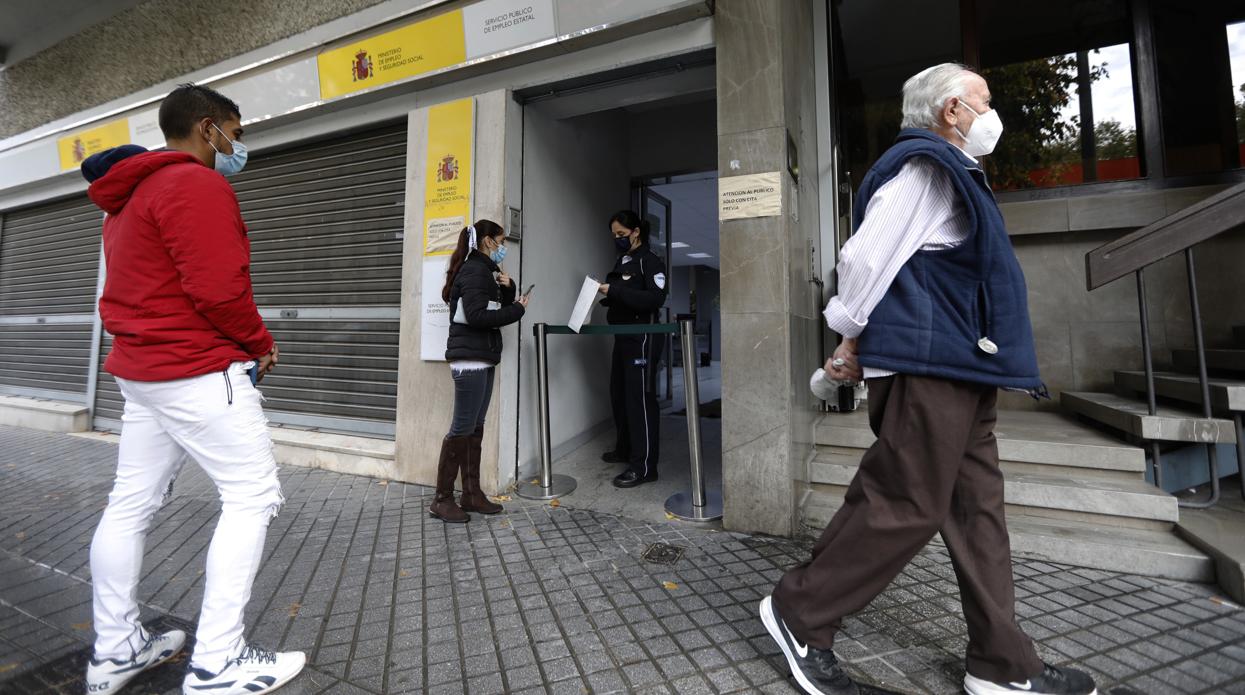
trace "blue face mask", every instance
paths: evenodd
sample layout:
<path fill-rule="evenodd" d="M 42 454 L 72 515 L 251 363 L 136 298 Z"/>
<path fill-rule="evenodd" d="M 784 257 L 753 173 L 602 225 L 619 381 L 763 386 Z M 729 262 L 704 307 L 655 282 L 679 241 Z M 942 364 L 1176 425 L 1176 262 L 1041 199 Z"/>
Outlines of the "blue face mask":
<path fill-rule="evenodd" d="M 615 237 L 614 241 L 617 251 L 621 253 L 625 253 L 631 250 L 632 242 L 631 238 L 628 235 L 623 237 Z"/>
<path fill-rule="evenodd" d="M 233 154 L 224 154 L 209 141 L 210 145 L 216 150 L 214 166 L 215 170 L 223 175 L 228 176 L 238 173 L 244 168 L 247 160 L 247 147 L 239 141 L 230 140 Z M 214 124 L 211 125 L 227 139 L 227 135 Z"/>
<path fill-rule="evenodd" d="M 499 245 L 494 251 L 490 252 L 489 257 L 494 263 L 499 264 L 505 259 L 507 251 L 507 247 L 503 245 Z"/>

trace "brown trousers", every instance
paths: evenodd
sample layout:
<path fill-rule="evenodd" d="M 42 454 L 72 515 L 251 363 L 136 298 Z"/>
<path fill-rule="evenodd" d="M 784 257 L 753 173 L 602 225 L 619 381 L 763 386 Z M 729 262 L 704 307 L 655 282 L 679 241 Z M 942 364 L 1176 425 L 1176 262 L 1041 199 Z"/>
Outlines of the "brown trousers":
<path fill-rule="evenodd" d="M 816 648 L 829 649 L 844 617 L 868 605 L 939 531 L 949 551 L 957 578 L 968 628 L 967 669 L 972 675 L 995 682 L 1022 681 L 1041 672 L 1043 667 L 1030 639 L 1017 626 L 1009 539 L 1004 516 L 1004 486 L 994 434 L 997 393 L 996 388 L 936 378 L 900 375 L 869 381 L 869 420 L 878 439 L 863 457 L 841 507 L 816 544 L 810 561 L 785 573 L 773 595 L 779 612 L 797 638 Z"/>

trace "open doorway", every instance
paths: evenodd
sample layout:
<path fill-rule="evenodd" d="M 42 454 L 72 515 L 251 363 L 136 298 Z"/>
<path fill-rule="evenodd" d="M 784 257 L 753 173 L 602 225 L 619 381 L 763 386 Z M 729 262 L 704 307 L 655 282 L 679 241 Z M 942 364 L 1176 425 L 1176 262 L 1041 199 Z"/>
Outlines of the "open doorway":
<path fill-rule="evenodd" d="M 691 57 L 686 64 L 653 66 L 652 70 L 524 90 L 516 95 L 522 104 L 523 139 L 522 194 L 523 233 L 521 258 L 523 283 L 540 286 L 523 322 L 519 387 L 517 478 L 531 475 L 539 461 L 535 353 L 530 337 L 534 323 L 565 324 L 586 275 L 602 281 L 617 260 L 608 221 L 617 210 L 632 209 L 651 222 L 649 247 L 666 263 L 668 297 L 657 318 L 673 323 L 680 315 L 696 313 L 698 375 L 702 375 L 700 400 L 707 406 L 700 421 L 705 478 L 720 486 L 721 327 L 717 307 L 717 235 L 716 214 L 717 156 L 715 72 L 711 60 Z M 690 484 L 687 422 L 683 413 L 681 345 L 668 337 L 659 362 L 648 373 L 661 404 L 658 481 L 621 491 L 611 481 L 625 466 L 603 462 L 600 455 L 615 446 L 615 434 L 609 394 L 612 336 L 560 335 L 549 338 L 549 388 L 550 434 L 555 472 L 575 477 L 579 486 L 565 501 L 578 507 L 664 521 L 664 500 L 675 492 L 687 492 Z M 605 324 L 605 310 L 598 305 L 587 322 Z"/>

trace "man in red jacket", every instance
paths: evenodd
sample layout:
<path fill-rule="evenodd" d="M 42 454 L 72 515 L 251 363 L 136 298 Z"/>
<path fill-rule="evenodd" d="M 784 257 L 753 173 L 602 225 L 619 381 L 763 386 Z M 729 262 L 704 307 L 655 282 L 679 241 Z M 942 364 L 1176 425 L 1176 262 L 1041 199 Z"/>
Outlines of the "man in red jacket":
<path fill-rule="evenodd" d="M 207 554 L 203 603 L 184 693 L 253 694 L 273 690 L 296 676 L 306 661 L 302 652 L 272 653 L 245 643 L 243 614 L 259 564 L 268 525 L 283 501 L 260 395 L 248 371 L 260 379 L 277 365 L 278 350 L 259 314 L 251 293 L 249 241 L 235 194 L 224 176 L 241 170 L 246 158 L 238 105 L 210 88 L 188 84 L 176 88 L 162 103 L 158 117 L 168 148 L 119 158 L 112 152 L 84 163 L 91 199 L 107 213 L 103 233 L 107 275 L 99 307 L 104 326 L 115 338 L 105 368 L 114 375 L 126 400 L 115 484 L 93 540 L 90 557 L 94 597 L 95 652 L 87 668 L 88 693 L 113 693 L 140 672 L 176 655 L 186 638 L 179 630 L 151 635 L 140 625 L 136 595 L 147 531 L 185 457 L 192 458 L 216 484 L 223 507 Z"/>

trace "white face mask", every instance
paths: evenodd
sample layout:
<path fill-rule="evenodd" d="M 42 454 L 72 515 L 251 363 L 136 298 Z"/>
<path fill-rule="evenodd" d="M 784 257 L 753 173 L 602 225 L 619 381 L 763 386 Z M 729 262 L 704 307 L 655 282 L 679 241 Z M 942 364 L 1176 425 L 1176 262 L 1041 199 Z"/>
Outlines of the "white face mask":
<path fill-rule="evenodd" d="M 961 132 L 957 126 L 956 131 L 964 138 L 965 142 L 963 149 L 971 156 L 976 157 L 988 155 L 993 151 L 1003 131 L 1003 125 L 997 111 L 992 109 L 983 114 L 979 114 L 973 109 L 961 100 L 957 99 L 958 103 L 974 113 L 977 117 L 971 125 L 967 133 Z"/>
<path fill-rule="evenodd" d="M 230 176 L 241 171 L 245 165 L 248 158 L 247 148 L 241 141 L 229 140 L 228 136 L 214 124 L 210 125 L 231 143 L 232 153 L 227 155 L 222 152 L 208 139 L 209 144 L 215 151 L 214 169 L 225 176 Z"/>

